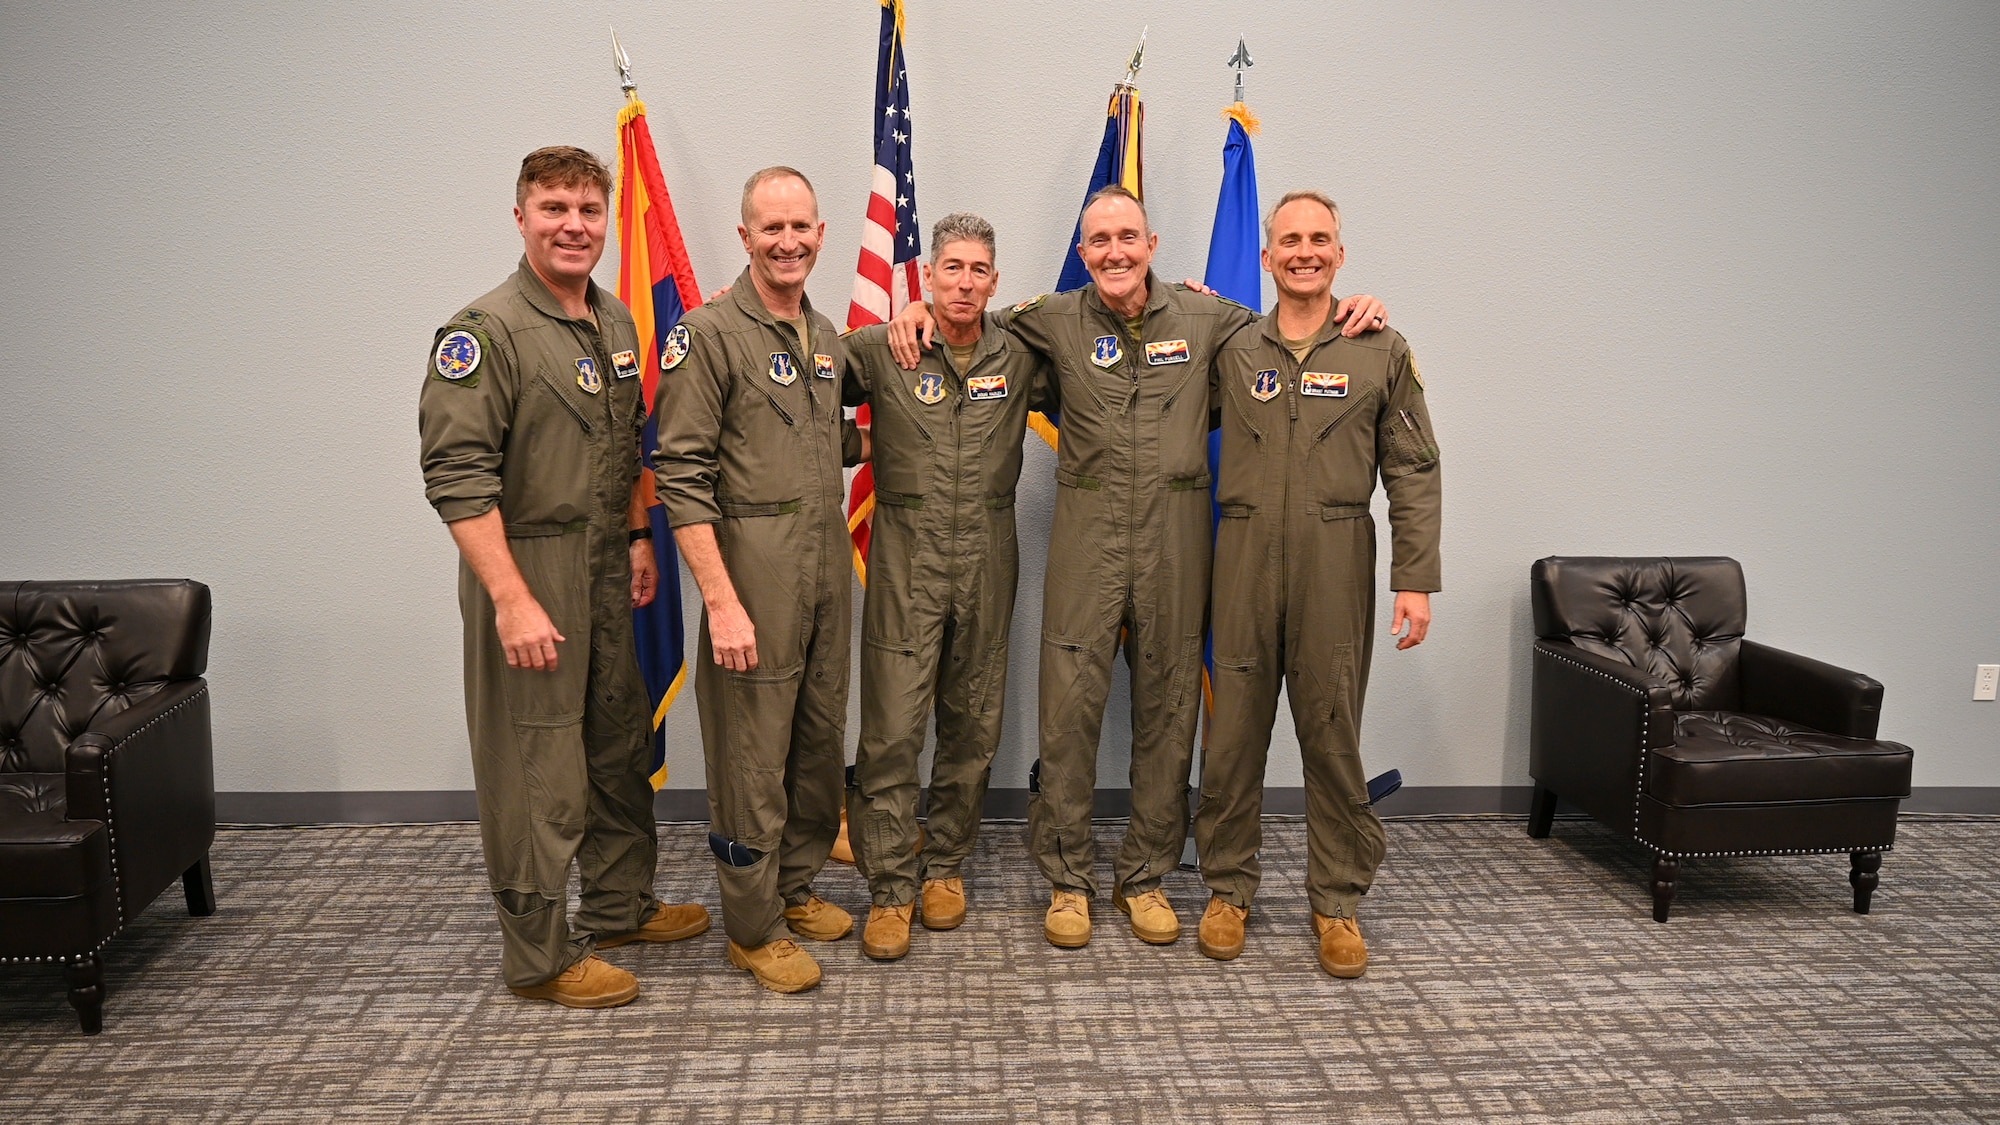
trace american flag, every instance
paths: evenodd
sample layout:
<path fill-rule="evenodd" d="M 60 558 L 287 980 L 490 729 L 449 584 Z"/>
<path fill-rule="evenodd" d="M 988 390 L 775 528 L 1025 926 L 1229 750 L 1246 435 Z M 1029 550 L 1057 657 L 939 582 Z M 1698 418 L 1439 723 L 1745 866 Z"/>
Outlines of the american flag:
<path fill-rule="evenodd" d="M 921 292 L 919 266 L 921 248 L 910 140 L 910 115 L 904 51 L 904 0 L 881 0 L 882 15 L 875 93 L 875 156 L 872 185 L 847 323 L 849 329 L 886 322 Z M 855 475 L 850 494 L 849 525 L 854 545 L 856 574 L 866 583 L 866 563 L 873 505 L 872 467 L 864 464 Z M 857 410 L 857 422 L 866 426 L 870 420 L 867 406 Z"/>

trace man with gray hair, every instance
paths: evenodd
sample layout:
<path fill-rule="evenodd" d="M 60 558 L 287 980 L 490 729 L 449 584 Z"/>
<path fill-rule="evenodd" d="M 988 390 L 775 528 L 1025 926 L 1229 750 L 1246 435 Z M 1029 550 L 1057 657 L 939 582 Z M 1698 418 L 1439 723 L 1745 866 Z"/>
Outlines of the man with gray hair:
<path fill-rule="evenodd" d="M 1017 565 L 1013 505 L 1028 411 L 1044 408 L 1045 362 L 984 311 L 998 284 L 993 227 L 977 215 L 959 211 L 940 220 L 933 229 L 931 259 L 922 270 L 943 339 L 910 372 L 899 368 L 888 346 L 886 324 L 847 333 L 846 403 L 873 405 L 875 512 L 866 570 L 861 677 L 861 728 L 848 830 L 873 900 L 861 947 L 869 957 L 891 961 L 906 955 L 920 886 L 922 923 L 931 931 L 956 928 L 966 915 L 960 866 L 972 848 L 1001 726 Z M 938 741 L 928 793 L 927 834 L 920 849 L 916 817 L 919 757 L 934 713 Z"/>

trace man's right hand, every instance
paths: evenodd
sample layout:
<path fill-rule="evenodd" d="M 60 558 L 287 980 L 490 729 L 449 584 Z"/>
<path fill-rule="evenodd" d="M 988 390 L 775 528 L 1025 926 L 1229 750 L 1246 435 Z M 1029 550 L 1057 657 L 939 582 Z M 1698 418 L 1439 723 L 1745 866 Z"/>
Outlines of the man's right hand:
<path fill-rule="evenodd" d="M 711 646 L 715 663 L 731 671 L 744 672 L 756 669 L 759 663 L 754 626 L 740 602 L 733 599 L 727 604 L 710 608 L 708 621 Z"/>
<path fill-rule="evenodd" d="M 509 666 L 540 671 L 554 671 L 557 666 L 557 644 L 566 640 L 556 629 L 546 612 L 532 596 L 524 596 L 521 600 L 496 604 L 496 626 Z"/>
<path fill-rule="evenodd" d="M 936 323 L 926 302 L 912 301 L 887 324 L 887 338 L 893 356 L 899 366 L 905 370 L 915 371 L 920 364 L 923 349 L 933 344 L 935 339 Z"/>

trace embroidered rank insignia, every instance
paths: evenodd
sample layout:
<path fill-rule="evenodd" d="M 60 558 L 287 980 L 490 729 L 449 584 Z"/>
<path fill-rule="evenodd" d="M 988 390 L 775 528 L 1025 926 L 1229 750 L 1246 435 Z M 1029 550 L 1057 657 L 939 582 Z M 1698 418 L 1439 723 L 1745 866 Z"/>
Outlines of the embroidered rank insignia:
<path fill-rule="evenodd" d="M 1004 399 L 1007 395 L 1007 382 L 1005 374 L 970 377 L 967 381 L 966 394 L 969 401 L 978 401 Z"/>
<path fill-rule="evenodd" d="M 1146 358 L 1149 365 L 1163 365 L 1189 362 L 1188 342 L 1184 339 L 1166 341 L 1150 342 L 1145 345 Z"/>
<path fill-rule="evenodd" d="M 828 355 L 815 353 L 813 356 L 815 377 L 829 379 L 835 378 L 835 364 L 832 356 Z"/>
<path fill-rule="evenodd" d="M 940 374 L 932 372 L 922 372 L 913 388 L 914 395 L 922 402 L 928 405 L 935 404 L 943 400 L 947 393 L 944 377 Z"/>
<path fill-rule="evenodd" d="M 797 378 L 797 373 L 791 354 L 784 352 L 770 354 L 769 374 L 773 381 L 786 386 L 793 384 Z"/>
<path fill-rule="evenodd" d="M 482 310 L 475 308 L 470 308 L 461 313 L 459 318 L 469 323 L 476 324 L 481 324 L 488 314 Z"/>
<path fill-rule="evenodd" d="M 1276 369 L 1268 369 L 1257 372 L 1253 378 L 1251 390 L 1252 397 L 1261 402 L 1268 401 L 1277 396 L 1282 389 L 1282 381 Z"/>
<path fill-rule="evenodd" d="M 1300 393 L 1307 396 L 1326 397 L 1345 397 L 1348 393 L 1348 374 L 1340 373 L 1304 372 L 1301 379 Z"/>
<path fill-rule="evenodd" d="M 1012 306 L 1011 311 L 1016 314 L 1026 312 L 1038 307 L 1047 299 L 1048 294 L 1042 294 L 1018 303 Z"/>
<path fill-rule="evenodd" d="M 465 379 L 476 371 L 482 358 L 482 348 L 479 340 L 473 333 L 463 330 L 453 330 L 445 335 L 439 342 L 434 354 L 434 366 L 439 377 L 448 381 L 457 382 Z"/>
<path fill-rule="evenodd" d="M 1101 368 L 1108 368 L 1119 362 L 1123 357 L 1118 337 L 1114 335 L 1105 335 L 1095 339 L 1092 357 L 1092 363 Z"/>
<path fill-rule="evenodd" d="M 596 368 L 594 360 L 588 357 L 575 359 L 575 365 L 578 371 L 577 385 L 587 393 L 594 395 L 600 392 L 602 385 L 602 379 Z"/>
<path fill-rule="evenodd" d="M 676 324 L 667 335 L 662 345 L 660 362 L 662 370 L 669 370 L 679 365 L 687 356 L 691 349 L 690 333 L 684 324 Z"/>
<path fill-rule="evenodd" d="M 617 379 L 622 379 L 634 377 L 638 374 L 639 366 L 637 356 L 634 351 L 627 350 L 616 353 L 611 357 Z"/>

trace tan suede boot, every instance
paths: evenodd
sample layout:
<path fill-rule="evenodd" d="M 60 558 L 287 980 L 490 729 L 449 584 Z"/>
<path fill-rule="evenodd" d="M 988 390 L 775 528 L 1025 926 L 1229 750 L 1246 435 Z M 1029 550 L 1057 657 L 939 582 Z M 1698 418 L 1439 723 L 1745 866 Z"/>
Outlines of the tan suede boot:
<path fill-rule="evenodd" d="M 876 960 L 896 960 L 906 955 L 910 948 L 910 922 L 915 909 L 915 903 L 890 906 L 872 906 L 862 937 L 862 950 L 865 955 Z"/>
<path fill-rule="evenodd" d="M 749 950 L 732 941 L 728 942 L 728 957 L 733 966 L 750 971 L 764 988 L 780 993 L 795 993 L 812 988 L 821 981 L 821 969 L 817 962 L 791 939 L 780 939 Z"/>
<path fill-rule="evenodd" d="M 1358 920 L 1353 918 L 1331 918 L 1314 912 L 1313 917 L 1314 928 L 1319 937 L 1318 960 L 1323 969 L 1334 977 L 1345 979 L 1359 978 L 1365 971 L 1368 958 L 1366 946 L 1359 929 Z"/>
<path fill-rule="evenodd" d="M 1181 927 L 1180 921 L 1163 890 L 1157 888 L 1129 899 L 1121 893 L 1114 894 L 1114 905 L 1130 916 L 1132 932 L 1143 941 L 1152 944 L 1170 944 L 1178 939 Z"/>
<path fill-rule="evenodd" d="M 1078 948 L 1087 945 L 1091 931 L 1088 897 L 1082 893 L 1058 888 L 1053 891 L 1051 904 L 1045 916 L 1045 936 L 1052 945 L 1063 948 Z"/>
<path fill-rule="evenodd" d="M 1239 956 L 1243 950 L 1246 939 L 1245 929 L 1247 909 L 1235 906 L 1218 895 L 1213 897 L 1198 927 L 1198 946 L 1201 953 L 1216 960 L 1231 960 Z"/>
<path fill-rule="evenodd" d="M 846 936 L 853 930 L 853 917 L 846 911 L 814 894 L 806 903 L 785 908 L 783 914 L 787 926 L 799 936 L 818 941 L 834 941 Z"/>
<path fill-rule="evenodd" d="M 966 902 L 962 877 L 927 880 L 922 883 L 921 904 L 921 920 L 924 927 L 936 931 L 953 930 L 964 922 L 966 911 Z"/>
<path fill-rule="evenodd" d="M 681 940 L 701 934 L 710 928 L 711 920 L 705 908 L 699 904 L 674 904 L 660 903 L 652 917 L 637 930 L 620 934 L 598 935 L 595 948 L 602 950 L 617 948 L 635 941 L 666 942 Z"/>
<path fill-rule="evenodd" d="M 588 1009 L 620 1006 L 633 1000 L 639 994 L 639 984 L 632 974 L 592 955 L 576 963 L 559 975 L 538 985 L 509 988 L 513 993 L 524 998 L 548 1000 L 566 1007 Z"/>

